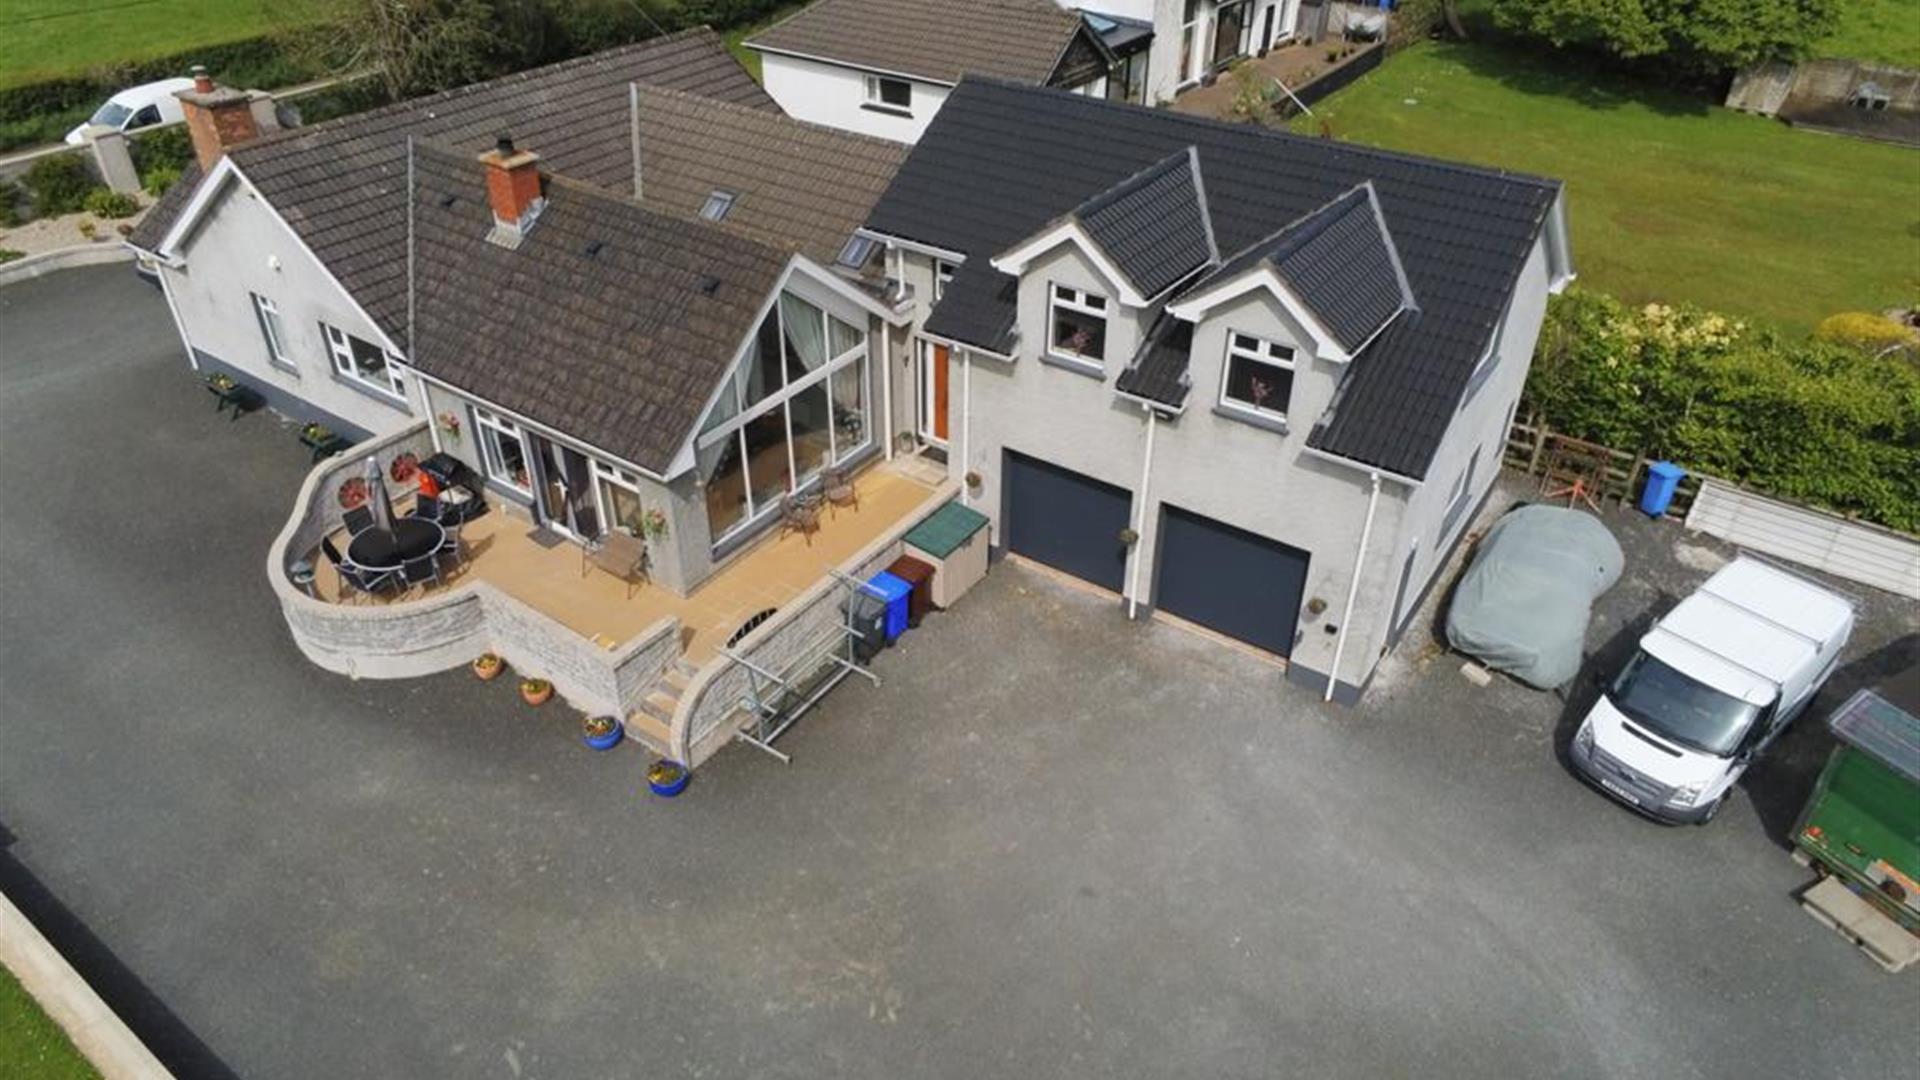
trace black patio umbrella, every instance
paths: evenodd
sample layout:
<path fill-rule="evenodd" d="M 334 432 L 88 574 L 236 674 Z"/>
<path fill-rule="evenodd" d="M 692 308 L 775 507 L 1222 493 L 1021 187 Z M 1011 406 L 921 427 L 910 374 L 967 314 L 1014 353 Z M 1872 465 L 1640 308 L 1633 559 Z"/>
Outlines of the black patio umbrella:
<path fill-rule="evenodd" d="M 376 458 L 370 455 L 365 462 L 364 478 L 368 489 L 369 506 L 374 516 L 373 527 L 391 533 L 394 528 L 396 518 L 383 473 Z"/>

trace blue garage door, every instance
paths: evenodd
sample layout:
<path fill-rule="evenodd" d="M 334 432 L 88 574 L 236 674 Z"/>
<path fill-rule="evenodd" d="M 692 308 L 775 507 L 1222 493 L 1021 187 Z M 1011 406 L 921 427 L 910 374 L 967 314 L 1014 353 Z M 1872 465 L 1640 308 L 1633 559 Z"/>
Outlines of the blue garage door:
<path fill-rule="evenodd" d="M 1129 525 L 1131 500 L 1129 491 L 1012 451 L 1006 451 L 1005 525 L 1009 550 L 1116 592 L 1123 588 L 1126 551 L 1119 534 Z"/>
<path fill-rule="evenodd" d="M 1160 534 L 1155 602 L 1161 610 L 1277 654 L 1291 655 L 1309 560 L 1308 553 L 1215 520 L 1166 505 Z"/>

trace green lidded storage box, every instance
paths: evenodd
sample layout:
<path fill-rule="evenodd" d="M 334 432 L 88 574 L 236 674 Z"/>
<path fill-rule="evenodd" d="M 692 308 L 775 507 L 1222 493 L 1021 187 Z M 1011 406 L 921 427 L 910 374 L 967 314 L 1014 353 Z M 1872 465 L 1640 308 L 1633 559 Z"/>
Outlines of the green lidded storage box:
<path fill-rule="evenodd" d="M 1823 770 L 1793 835 L 1794 845 L 1907 930 L 1920 934 L 1920 714 L 1920 703 L 1884 689 L 1858 691 L 1835 712 L 1828 723 L 1839 742 Z"/>
<path fill-rule="evenodd" d="M 948 608 L 987 573 L 988 549 L 987 518 L 978 512 L 951 500 L 909 531 L 903 538 L 908 554 L 933 566 L 935 570 L 931 587 L 931 599 L 937 608 Z"/>

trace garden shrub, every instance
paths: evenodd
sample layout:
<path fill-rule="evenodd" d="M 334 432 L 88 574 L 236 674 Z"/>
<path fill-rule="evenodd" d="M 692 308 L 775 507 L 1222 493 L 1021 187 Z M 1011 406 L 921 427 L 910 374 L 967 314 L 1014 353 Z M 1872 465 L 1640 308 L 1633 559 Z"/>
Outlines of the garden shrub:
<path fill-rule="evenodd" d="M 1685 466 L 1786 499 L 1810 503 L 1907 531 L 1920 531 L 1920 370 L 1897 357 L 1878 357 L 1820 340 L 1793 340 L 1708 311 L 1659 305 L 1631 308 L 1608 296 L 1575 289 L 1551 302 L 1523 400 L 1557 431 Z"/>
<path fill-rule="evenodd" d="M 0 228 L 12 227 L 22 223 L 23 217 L 20 211 L 20 204 L 22 193 L 18 185 L 10 180 L 0 179 Z"/>
<path fill-rule="evenodd" d="M 25 257 L 25 252 L 13 249 L 0 248 L 0 264 L 11 262 Z"/>
<path fill-rule="evenodd" d="M 178 182 L 181 176 L 181 170 L 172 166 L 158 166 L 140 173 L 140 180 L 143 190 L 157 199 Z"/>
<path fill-rule="evenodd" d="M 105 187 L 97 187 L 87 193 L 83 204 L 86 211 L 101 218 L 116 219 L 129 217 L 138 212 L 140 207 L 136 198 L 130 194 L 113 191 Z"/>
<path fill-rule="evenodd" d="M 1828 317 L 1816 327 L 1814 336 L 1819 339 L 1870 353 L 1878 353 L 1897 346 L 1913 347 L 1920 339 L 1915 330 L 1885 316 L 1866 312 L 1845 312 Z"/>
<path fill-rule="evenodd" d="M 35 213 L 42 216 L 52 216 L 77 211 L 83 208 L 86 197 L 95 184 L 94 178 L 78 153 L 62 153 L 36 160 L 23 176 L 22 183 L 33 197 Z"/>

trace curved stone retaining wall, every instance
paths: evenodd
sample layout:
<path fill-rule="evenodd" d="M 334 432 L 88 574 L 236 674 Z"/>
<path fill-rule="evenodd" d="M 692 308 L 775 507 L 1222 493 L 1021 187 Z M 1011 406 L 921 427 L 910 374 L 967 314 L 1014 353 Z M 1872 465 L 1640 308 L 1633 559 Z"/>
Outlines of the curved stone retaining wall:
<path fill-rule="evenodd" d="M 309 596 L 289 579 L 289 567 L 316 549 L 322 538 L 341 528 L 343 511 L 333 494 L 340 480 L 359 475 L 368 456 L 376 457 L 384 471 L 402 452 L 426 458 L 434 449 L 424 420 L 316 465 L 300 489 L 291 517 L 269 550 L 266 570 L 297 647 L 316 665 L 350 677 L 392 679 L 422 676 L 462 666 L 485 651 L 497 652 L 520 674 L 551 679 L 558 694 L 585 713 L 626 718 L 680 653 L 680 622 L 671 616 L 610 651 L 485 581 L 473 580 L 410 602 L 358 605 L 328 603 Z"/>

